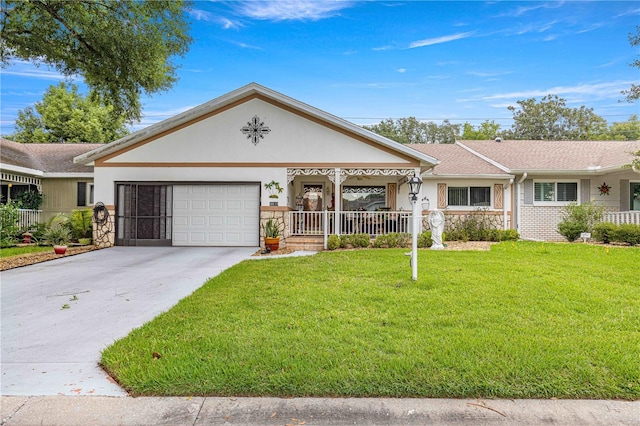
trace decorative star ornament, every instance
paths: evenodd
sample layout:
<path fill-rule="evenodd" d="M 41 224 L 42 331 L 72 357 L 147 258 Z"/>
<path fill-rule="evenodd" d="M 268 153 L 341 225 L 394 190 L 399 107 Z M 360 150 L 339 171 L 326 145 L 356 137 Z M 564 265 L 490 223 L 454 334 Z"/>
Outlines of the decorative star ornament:
<path fill-rule="evenodd" d="M 265 135 L 270 133 L 271 129 L 265 125 L 264 127 L 264 122 L 261 122 L 258 116 L 256 114 L 247 124 L 241 128 L 241 132 L 246 135 L 247 135 L 247 139 L 251 139 L 253 144 L 256 145 L 259 143 L 260 139 L 263 139 Z"/>

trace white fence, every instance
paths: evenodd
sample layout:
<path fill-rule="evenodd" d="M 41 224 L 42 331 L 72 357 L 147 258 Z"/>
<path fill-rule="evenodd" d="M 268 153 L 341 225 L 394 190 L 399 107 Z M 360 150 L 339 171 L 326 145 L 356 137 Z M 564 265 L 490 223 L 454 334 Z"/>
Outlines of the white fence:
<path fill-rule="evenodd" d="M 40 210 L 22 209 L 18 209 L 19 216 L 18 219 L 18 225 L 20 229 L 25 229 L 40 222 L 40 216 L 42 211 Z"/>
<path fill-rule="evenodd" d="M 640 225 L 640 211 L 627 211 L 625 212 L 609 212 L 604 214 L 603 218 L 603 222 L 611 222 L 617 225 L 624 224 L 636 224 Z"/>
<path fill-rule="evenodd" d="M 356 234 L 363 233 L 368 234 L 372 237 L 392 233 L 401 232 L 405 233 L 410 232 L 410 221 L 411 213 L 407 211 L 379 211 L 373 212 L 367 211 L 343 212 L 337 213 L 329 211 L 312 212 L 306 211 L 290 211 L 289 216 L 289 234 L 298 236 L 307 235 L 350 234 Z"/>

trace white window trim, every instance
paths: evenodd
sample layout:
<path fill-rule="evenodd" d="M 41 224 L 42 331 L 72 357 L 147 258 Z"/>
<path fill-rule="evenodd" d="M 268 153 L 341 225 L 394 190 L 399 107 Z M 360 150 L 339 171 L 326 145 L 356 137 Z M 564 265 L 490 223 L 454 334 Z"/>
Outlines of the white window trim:
<path fill-rule="evenodd" d="M 580 196 L 580 181 L 575 179 L 535 179 L 533 182 L 533 206 L 566 206 L 572 203 L 581 203 Z M 576 201 L 559 201 L 555 200 L 557 196 L 557 183 L 576 183 Z M 535 196 L 535 187 L 536 183 L 554 183 L 554 189 L 555 187 L 554 195 L 554 201 L 536 201 Z"/>
<path fill-rule="evenodd" d="M 452 210 L 469 211 L 474 211 L 479 209 L 483 209 L 494 210 L 494 202 L 493 185 L 474 185 L 470 184 L 462 185 L 451 185 L 447 184 L 446 192 L 447 202 L 447 208 Z M 489 206 L 453 205 L 449 203 L 449 187 L 456 188 L 463 188 L 463 187 L 467 189 L 467 199 L 470 204 L 471 195 L 470 193 L 471 187 L 478 188 L 489 188 Z"/>

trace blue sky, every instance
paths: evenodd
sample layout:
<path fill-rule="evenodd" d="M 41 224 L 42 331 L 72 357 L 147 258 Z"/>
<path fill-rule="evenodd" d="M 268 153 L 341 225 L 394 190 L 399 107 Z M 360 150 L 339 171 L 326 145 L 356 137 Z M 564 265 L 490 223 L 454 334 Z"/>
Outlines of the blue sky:
<path fill-rule="evenodd" d="M 476 125 L 489 118 L 509 128 L 512 114 L 507 108 L 518 100 L 554 94 L 566 98 L 570 107 L 587 106 L 610 122 L 623 121 L 640 112 L 640 101 L 633 104 L 622 102 L 620 91 L 640 82 L 640 71 L 628 65 L 638 56 L 638 49 L 629 46 L 628 37 L 640 23 L 640 1 L 543 2 L 373 1 L 276 1 L 195 1 L 189 15 L 194 42 L 185 58 L 177 58 L 179 81 L 170 91 L 143 98 L 143 121 L 133 126 L 135 130 L 164 119 L 252 82 L 256 82 L 357 124 L 373 124 L 383 119 L 413 116 L 423 120 L 439 122 L 445 118 L 457 124 L 467 121 Z M 1 134 L 10 134 L 18 111 L 39 101 L 48 86 L 64 79 L 54 71 L 22 62 L 15 62 L 1 74 Z"/>

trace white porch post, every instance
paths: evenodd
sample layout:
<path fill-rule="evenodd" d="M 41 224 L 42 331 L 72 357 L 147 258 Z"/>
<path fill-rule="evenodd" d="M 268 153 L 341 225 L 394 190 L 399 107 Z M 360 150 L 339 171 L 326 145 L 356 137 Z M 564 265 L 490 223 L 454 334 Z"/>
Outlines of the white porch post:
<path fill-rule="evenodd" d="M 335 186 L 334 195 L 334 227 L 336 236 L 341 234 L 341 220 L 340 216 L 341 206 L 341 168 L 334 168 L 334 188 Z"/>

